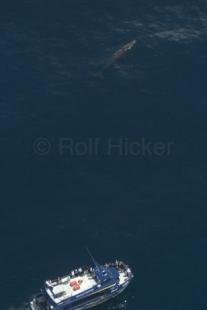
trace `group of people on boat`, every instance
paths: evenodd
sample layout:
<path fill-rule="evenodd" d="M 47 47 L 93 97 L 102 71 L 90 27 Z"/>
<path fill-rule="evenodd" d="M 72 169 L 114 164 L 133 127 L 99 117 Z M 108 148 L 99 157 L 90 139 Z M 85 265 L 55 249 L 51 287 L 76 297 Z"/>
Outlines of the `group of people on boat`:
<path fill-rule="evenodd" d="M 112 263 L 108 263 L 104 265 L 107 267 L 114 267 L 118 269 L 118 270 L 124 272 L 128 278 L 129 277 L 131 276 L 131 271 L 128 265 L 126 264 L 122 261 L 116 260 L 116 261 Z"/>
<path fill-rule="evenodd" d="M 73 270 L 69 273 L 69 278 L 72 279 L 73 279 L 79 276 L 83 276 L 84 274 L 88 274 L 93 275 L 94 271 L 94 269 L 95 268 L 86 266 L 82 268 L 81 267 Z M 123 271 L 127 271 L 128 270 L 128 266 L 122 261 L 117 260 L 114 262 L 110 262 L 105 264 L 105 267 L 114 267 L 118 269 Z M 57 284 L 61 283 L 61 278 L 59 278 L 52 281 L 50 282 L 56 282 Z"/>
<path fill-rule="evenodd" d="M 123 270 L 125 270 L 129 267 L 122 261 L 117 260 L 114 262 L 106 263 L 105 266 L 108 267 L 113 267 Z"/>
<path fill-rule="evenodd" d="M 84 273 L 84 269 L 80 267 L 80 268 L 72 270 L 70 273 L 70 277 L 73 278 L 78 276 L 82 276 Z"/>

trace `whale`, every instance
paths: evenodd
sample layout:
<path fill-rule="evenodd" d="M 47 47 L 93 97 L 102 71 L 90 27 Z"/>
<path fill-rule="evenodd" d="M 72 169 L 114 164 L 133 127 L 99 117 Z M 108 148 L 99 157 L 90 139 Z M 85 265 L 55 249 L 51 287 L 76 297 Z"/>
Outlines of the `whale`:
<path fill-rule="evenodd" d="M 104 74 L 108 69 L 112 67 L 112 65 L 123 58 L 128 54 L 130 50 L 134 48 L 137 42 L 136 40 L 133 40 L 124 45 L 122 47 L 112 54 L 112 55 L 105 63 L 103 67 L 95 76 L 102 79 L 104 78 Z"/>

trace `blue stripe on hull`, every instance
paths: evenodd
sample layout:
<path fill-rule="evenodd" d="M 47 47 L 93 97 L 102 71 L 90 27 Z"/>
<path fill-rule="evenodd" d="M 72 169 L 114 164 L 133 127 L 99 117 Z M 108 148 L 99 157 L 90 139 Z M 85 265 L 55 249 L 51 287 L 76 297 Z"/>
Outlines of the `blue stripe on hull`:
<path fill-rule="evenodd" d="M 88 309 L 103 303 L 110 300 L 110 299 L 114 298 L 120 294 L 128 285 L 129 283 L 124 284 L 126 285 L 120 286 L 119 290 L 105 296 L 100 296 L 102 297 L 95 298 L 92 300 L 86 303 L 81 304 L 77 306 L 72 306 L 72 305 L 65 308 L 64 306 L 64 310 L 79 310 Z"/>

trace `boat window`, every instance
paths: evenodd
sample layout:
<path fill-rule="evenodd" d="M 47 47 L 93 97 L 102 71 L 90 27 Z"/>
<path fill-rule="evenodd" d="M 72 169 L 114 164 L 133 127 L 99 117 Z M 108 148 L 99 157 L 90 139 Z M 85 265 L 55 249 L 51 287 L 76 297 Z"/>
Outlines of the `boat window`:
<path fill-rule="evenodd" d="M 55 299 L 56 298 L 59 298 L 63 296 L 64 294 L 65 296 L 65 292 L 64 291 L 56 294 L 54 294 Z"/>

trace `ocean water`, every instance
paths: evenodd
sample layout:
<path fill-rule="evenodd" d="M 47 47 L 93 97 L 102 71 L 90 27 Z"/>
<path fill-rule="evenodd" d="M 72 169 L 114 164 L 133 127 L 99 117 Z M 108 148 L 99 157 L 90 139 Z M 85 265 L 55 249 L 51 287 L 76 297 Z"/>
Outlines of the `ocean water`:
<path fill-rule="evenodd" d="M 73 0 L 51 1 L 30 0 L 1 5 L 0 34 L 0 103 L 1 215 L 0 220 L 1 236 L 0 274 L 1 310 L 19 306 L 40 289 L 45 279 L 63 275 L 73 268 L 91 262 L 84 248 L 87 244 L 99 262 L 111 261 L 116 258 L 126 261 L 133 270 L 135 278 L 132 284 L 121 297 L 99 308 L 106 310 L 119 309 L 156 310 L 206 309 L 206 269 L 207 249 L 206 208 L 207 163 L 206 158 L 207 127 L 206 123 L 207 103 L 206 81 L 207 77 L 207 6 L 205 0 L 162 1 L 130 0 L 94 1 Z M 95 75 L 114 51 L 134 38 L 138 41 L 135 49 L 122 61 L 115 64 L 105 75 L 103 80 L 96 79 Z"/>

